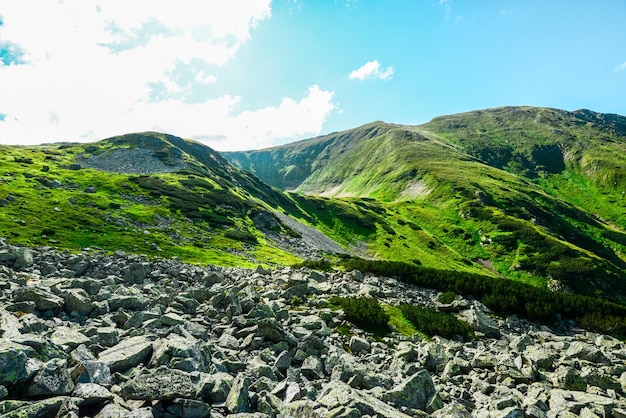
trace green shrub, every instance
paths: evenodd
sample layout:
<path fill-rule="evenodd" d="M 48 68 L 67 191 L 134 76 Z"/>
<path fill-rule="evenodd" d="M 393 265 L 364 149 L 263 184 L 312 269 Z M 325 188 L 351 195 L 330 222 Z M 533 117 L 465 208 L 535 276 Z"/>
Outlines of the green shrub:
<path fill-rule="evenodd" d="M 305 267 L 310 269 L 324 271 L 328 272 L 333 271 L 333 265 L 329 260 L 325 259 L 318 259 L 314 260 L 305 260 L 299 263 L 292 265 L 292 267 L 297 269 Z"/>
<path fill-rule="evenodd" d="M 246 230 L 230 230 L 225 233 L 225 237 L 229 238 L 233 240 L 251 244 L 258 244 L 258 240 L 253 234 Z"/>
<path fill-rule="evenodd" d="M 378 300 L 371 297 L 339 297 L 335 296 L 331 298 L 330 303 L 336 305 L 341 306 L 348 320 L 356 325 L 365 329 L 374 330 L 379 330 L 388 327 L 389 315 L 383 309 Z"/>
<path fill-rule="evenodd" d="M 447 291 L 443 293 L 438 297 L 438 301 L 443 304 L 449 304 L 453 302 L 456 298 L 457 296 L 454 292 L 450 291 Z"/>
<path fill-rule="evenodd" d="M 460 336 L 466 339 L 472 338 L 474 334 L 472 329 L 469 324 L 458 319 L 454 315 L 447 313 L 439 312 L 433 308 L 425 307 L 409 304 L 403 304 L 399 306 L 405 318 L 409 320 L 416 328 L 431 337 L 437 335 L 447 338 L 456 336 Z"/>

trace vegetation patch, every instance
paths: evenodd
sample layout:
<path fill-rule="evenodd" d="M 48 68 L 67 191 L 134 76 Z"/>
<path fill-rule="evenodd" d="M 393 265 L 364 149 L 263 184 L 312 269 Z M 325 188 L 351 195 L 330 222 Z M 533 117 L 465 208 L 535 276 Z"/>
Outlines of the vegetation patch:
<path fill-rule="evenodd" d="M 390 317 L 385 311 L 377 299 L 370 297 L 343 297 L 335 296 L 330 299 L 330 304 L 341 306 L 348 320 L 358 326 L 371 331 L 386 331 Z"/>
<path fill-rule="evenodd" d="M 471 326 L 467 323 L 458 319 L 450 313 L 440 312 L 433 308 L 409 304 L 401 304 L 399 307 L 403 315 L 419 330 L 431 337 L 438 335 L 445 338 L 450 338 L 459 336 L 465 339 L 473 338 L 474 334 Z"/>

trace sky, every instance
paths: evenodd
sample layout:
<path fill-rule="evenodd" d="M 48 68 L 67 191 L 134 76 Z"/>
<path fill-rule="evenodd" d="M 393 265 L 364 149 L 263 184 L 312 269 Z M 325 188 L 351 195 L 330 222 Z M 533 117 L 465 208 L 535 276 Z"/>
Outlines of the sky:
<path fill-rule="evenodd" d="M 412 125 L 424 123 L 437 116 L 507 105 L 529 105 L 573 110 L 585 108 L 600 112 L 626 115 L 626 0 L 176 0 L 3 0 L 0 4 L 0 144 L 34 144 L 63 141 L 89 142 L 131 132 L 158 131 L 196 140 L 220 151 L 258 149 L 352 128 L 377 120 Z"/>

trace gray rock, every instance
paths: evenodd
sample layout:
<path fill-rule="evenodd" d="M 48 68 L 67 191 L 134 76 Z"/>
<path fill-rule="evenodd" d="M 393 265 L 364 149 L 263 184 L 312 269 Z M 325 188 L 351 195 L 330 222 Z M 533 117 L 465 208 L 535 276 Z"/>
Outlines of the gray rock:
<path fill-rule="evenodd" d="M 575 341 L 570 345 L 565 354 L 567 358 L 573 358 L 588 361 L 595 364 L 609 364 L 611 363 L 610 359 L 603 354 L 600 350 L 593 346 L 589 344 L 585 343 L 581 341 Z"/>
<path fill-rule="evenodd" d="M 205 377 L 204 375 L 201 383 L 200 396 L 203 400 L 212 404 L 215 403 L 221 403 L 225 401 L 230 391 L 234 381 L 234 379 L 230 374 L 223 372 L 217 372 Z"/>
<path fill-rule="evenodd" d="M 98 343 L 105 347 L 111 347 L 119 343 L 120 338 L 119 335 L 120 333 L 118 329 L 113 327 L 103 327 L 97 329 L 96 334 L 98 339 Z"/>
<path fill-rule="evenodd" d="M 210 353 L 207 346 L 192 338 L 187 338 L 174 334 L 170 334 L 167 339 L 162 339 L 154 344 L 154 351 L 148 367 L 155 367 L 164 365 L 170 368 L 191 372 L 192 371 L 205 372 L 209 372 L 210 360 Z"/>
<path fill-rule="evenodd" d="M 301 392 L 300 387 L 297 382 L 292 382 L 287 385 L 285 392 L 284 402 L 289 403 L 293 401 L 299 400 L 301 397 Z"/>
<path fill-rule="evenodd" d="M 4 339 L 0 339 L 0 385 L 9 386 L 17 382 L 23 381 L 31 377 L 31 371 L 29 370 L 28 363 L 29 358 L 35 357 L 38 354 L 30 347 L 23 345 Z"/>
<path fill-rule="evenodd" d="M 86 336 L 77 330 L 72 328 L 64 327 L 56 327 L 50 336 L 51 341 L 56 345 L 62 347 L 66 347 L 71 350 L 79 346 L 79 345 L 89 343 L 90 339 Z"/>
<path fill-rule="evenodd" d="M 124 281 L 129 284 L 142 284 L 147 276 L 148 272 L 148 266 L 143 263 L 133 263 L 124 269 L 123 277 Z"/>
<path fill-rule="evenodd" d="M 13 269 L 23 269 L 32 266 L 34 263 L 32 251 L 28 248 L 24 247 L 13 247 L 9 250 L 16 256 L 13 263 Z"/>
<path fill-rule="evenodd" d="M 172 400 L 171 404 L 167 407 L 167 413 L 174 417 L 187 418 L 207 418 L 211 416 L 211 409 L 210 405 L 198 400 L 177 398 L 177 399 Z"/>
<path fill-rule="evenodd" d="M 421 370 L 403 382 L 394 387 L 382 395 L 382 400 L 398 407 L 405 407 L 415 409 L 425 410 L 427 406 L 437 393 L 430 374 L 425 370 Z"/>
<path fill-rule="evenodd" d="M 152 352 L 153 344 L 151 340 L 145 336 L 135 336 L 122 341 L 118 344 L 100 353 L 99 357 L 99 361 L 107 364 L 110 368 L 111 372 L 124 371 L 136 366 L 140 363 L 146 362 Z"/>
<path fill-rule="evenodd" d="M 11 313 L 0 307 L 0 338 L 5 338 L 9 339 L 21 335 L 20 329 L 21 327 L 19 320 Z"/>
<path fill-rule="evenodd" d="M 342 382 L 337 381 L 324 384 L 318 402 L 329 410 L 334 412 L 326 416 L 348 416 L 361 417 L 365 415 L 392 418 L 406 418 L 410 417 L 397 409 L 374 397 L 369 395 L 362 391 L 353 388 Z M 334 415 L 336 414 L 345 414 L 343 415 Z"/>
<path fill-rule="evenodd" d="M 111 382 L 111 372 L 109 367 L 106 363 L 90 360 L 84 360 L 74 367 L 70 373 L 72 380 L 76 383 L 93 383 L 103 385 L 109 385 Z"/>
<path fill-rule="evenodd" d="M 474 306 L 468 310 L 460 312 L 461 318 L 468 322 L 474 329 L 482 333 L 487 337 L 496 338 L 500 337 L 500 329 L 496 322 L 481 310 Z"/>
<path fill-rule="evenodd" d="M 322 362 L 317 356 L 309 356 L 304 359 L 303 363 L 300 369 L 302 374 L 311 380 L 315 380 L 319 379 L 324 378 L 324 370 Z"/>
<path fill-rule="evenodd" d="M 274 367 L 275 367 L 282 372 L 284 372 L 290 366 L 292 361 L 292 357 L 288 351 L 284 350 L 277 357 L 274 363 Z"/>
<path fill-rule="evenodd" d="M 125 399 L 148 400 L 172 400 L 178 398 L 195 398 L 198 391 L 199 376 L 163 366 L 153 370 L 143 370 L 141 374 L 126 382 L 121 385 L 121 394 Z"/>
<path fill-rule="evenodd" d="M 8 391 L 6 387 L 1 385 L 0 386 L 0 400 L 6 398 L 8 395 Z"/>
<path fill-rule="evenodd" d="M 370 343 L 366 340 L 357 336 L 353 336 L 350 338 L 349 345 L 350 349 L 352 352 L 357 354 L 362 353 L 369 353 L 371 348 Z"/>
<path fill-rule="evenodd" d="M 35 303 L 36 309 L 40 311 L 55 310 L 59 310 L 63 308 L 65 301 L 61 298 L 53 294 L 50 290 L 33 286 L 30 286 L 22 288 L 16 289 L 13 294 L 13 299 L 18 302 L 25 301 L 31 301 Z"/>
<path fill-rule="evenodd" d="M 31 402 L 9 401 L 0 401 L 0 413 L 3 418 L 14 418 L 37 417 L 55 417 L 62 406 L 70 402 L 70 398 L 66 396 L 57 396 L 42 400 Z"/>
<path fill-rule="evenodd" d="M 82 398 L 81 405 L 86 405 L 97 404 L 105 402 L 113 399 L 113 394 L 105 387 L 95 383 L 77 383 L 72 393 L 73 397 Z"/>
<path fill-rule="evenodd" d="M 225 406 L 230 413 L 235 413 L 248 412 L 249 388 L 252 382 L 250 378 L 246 377 L 242 374 L 239 374 L 235 379 L 225 401 Z"/>
<path fill-rule="evenodd" d="M 443 408 L 436 411 L 431 414 L 432 418 L 471 418 L 471 414 L 464 405 L 454 402 L 444 406 Z"/>
<path fill-rule="evenodd" d="M 38 371 L 32 380 L 26 384 L 25 392 L 27 396 L 35 397 L 44 396 L 49 396 L 68 395 L 74 390 L 74 385 L 67 368 L 67 364 L 66 360 L 60 359 L 52 359 L 45 363 L 44 367 Z"/>
<path fill-rule="evenodd" d="M 73 312 L 77 312 L 81 314 L 88 314 L 92 310 L 94 306 L 89 296 L 85 290 L 81 289 L 59 289 L 59 296 L 64 299 L 65 307 L 65 311 L 69 313 Z"/>

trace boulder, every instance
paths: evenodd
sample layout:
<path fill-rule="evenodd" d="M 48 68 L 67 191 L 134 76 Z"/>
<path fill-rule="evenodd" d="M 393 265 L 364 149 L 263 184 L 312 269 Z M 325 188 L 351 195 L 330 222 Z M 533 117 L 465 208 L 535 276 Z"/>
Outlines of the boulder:
<path fill-rule="evenodd" d="M 426 410 L 429 404 L 433 410 L 440 409 L 444 406 L 437 394 L 435 387 L 430 374 L 425 370 L 421 370 L 403 382 L 397 385 L 383 394 L 382 399 L 386 402 L 390 403 L 398 407 L 406 407 L 412 409 Z"/>
<path fill-rule="evenodd" d="M 146 362 L 153 350 L 153 343 L 147 336 L 135 336 L 122 341 L 118 344 L 100 353 L 99 357 L 99 361 L 106 364 L 110 367 L 111 372 L 125 371 L 142 363 Z"/>
<path fill-rule="evenodd" d="M 28 365 L 29 358 L 35 357 L 38 354 L 30 347 L 23 345 L 4 339 L 0 339 L 0 385 L 10 386 L 17 382 L 20 382 L 30 378 L 32 375 L 32 371 Z"/>
<path fill-rule="evenodd" d="M 178 398 L 195 398 L 198 391 L 199 375 L 194 375 L 182 371 L 161 366 L 156 369 L 144 369 L 141 374 L 124 383 L 121 384 L 121 395 L 126 399 L 145 400 L 149 401 L 154 400 L 172 400 Z"/>
<path fill-rule="evenodd" d="M 228 411 L 235 414 L 237 413 L 248 412 L 249 388 L 252 382 L 250 378 L 246 377 L 242 374 L 238 374 L 233 383 L 225 401 L 225 405 Z"/>
<path fill-rule="evenodd" d="M 49 288 L 41 288 L 33 286 L 29 286 L 16 289 L 13 293 L 13 300 L 17 302 L 26 301 L 31 301 L 35 303 L 36 309 L 40 311 L 55 310 L 59 310 L 63 308 L 65 301 L 60 297 L 53 294 Z"/>
<path fill-rule="evenodd" d="M 361 417 L 365 415 L 392 418 L 407 418 L 411 415 L 407 415 L 390 405 L 360 390 L 352 388 L 348 385 L 339 381 L 334 381 L 323 385 L 321 393 L 318 399 L 319 403 L 324 406 L 330 411 L 335 413 L 330 413 L 326 416 L 348 416 Z M 416 414 L 413 416 L 420 416 Z"/>
<path fill-rule="evenodd" d="M 103 403 L 109 401 L 113 399 L 113 394 L 105 387 L 95 383 L 77 383 L 72 393 L 72 397 L 79 398 L 82 400 L 81 403 L 82 406 Z"/>
<path fill-rule="evenodd" d="M 52 359 L 45 363 L 43 367 L 36 374 L 32 380 L 25 385 L 25 392 L 28 397 L 36 397 L 65 395 L 69 395 L 74 390 L 74 384 L 69 373 L 66 360 L 60 359 Z"/>
<path fill-rule="evenodd" d="M 90 339 L 82 333 L 76 329 L 67 327 L 56 327 L 50 336 L 51 341 L 56 345 L 62 347 L 66 347 L 71 350 L 79 346 L 79 345 L 89 343 Z"/>

